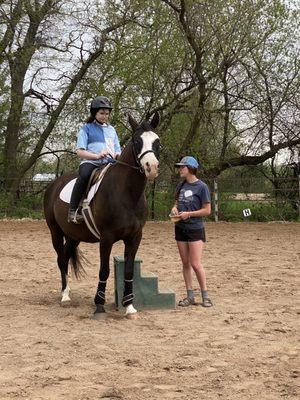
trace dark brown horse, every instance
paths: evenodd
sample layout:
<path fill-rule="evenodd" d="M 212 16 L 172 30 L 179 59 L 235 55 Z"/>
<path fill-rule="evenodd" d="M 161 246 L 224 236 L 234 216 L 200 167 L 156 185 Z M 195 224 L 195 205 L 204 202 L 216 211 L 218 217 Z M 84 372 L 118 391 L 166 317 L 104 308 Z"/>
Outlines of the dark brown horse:
<path fill-rule="evenodd" d="M 159 115 L 156 113 L 150 122 L 144 122 L 140 125 L 129 115 L 129 122 L 133 131 L 132 137 L 115 164 L 110 167 L 104 177 L 100 187 L 90 204 L 97 227 L 100 232 L 100 263 L 99 280 L 95 298 L 96 310 L 94 314 L 96 318 L 104 312 L 106 282 L 109 276 L 109 260 L 112 247 L 115 242 L 123 240 L 125 247 L 125 272 L 123 304 L 126 308 L 126 315 L 130 316 L 136 312 L 132 304 L 133 300 L 133 273 L 134 259 L 142 237 L 142 230 L 147 217 L 147 206 L 145 196 L 145 188 L 147 179 L 152 180 L 157 176 L 159 163 L 159 138 L 154 132 L 159 122 Z M 67 222 L 68 205 L 60 199 L 59 195 L 63 187 L 77 175 L 67 174 L 55 180 L 47 189 L 44 198 L 44 209 L 46 221 L 51 233 L 53 246 L 57 254 L 57 261 L 61 273 L 62 285 L 62 303 L 70 301 L 67 279 L 69 259 L 77 278 L 82 270 L 78 254 L 77 247 L 81 241 L 93 243 L 99 241 L 88 229 L 85 224 L 78 225 Z"/>

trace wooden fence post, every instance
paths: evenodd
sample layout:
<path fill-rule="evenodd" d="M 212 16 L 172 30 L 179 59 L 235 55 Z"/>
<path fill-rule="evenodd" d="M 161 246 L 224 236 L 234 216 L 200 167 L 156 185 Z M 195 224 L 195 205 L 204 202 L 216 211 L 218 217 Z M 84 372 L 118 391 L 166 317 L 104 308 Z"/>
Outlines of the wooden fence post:
<path fill-rule="evenodd" d="M 218 222 L 219 210 L 219 206 L 218 202 L 219 198 L 218 189 L 218 184 L 217 177 L 215 177 L 214 180 L 214 218 L 215 222 Z"/>

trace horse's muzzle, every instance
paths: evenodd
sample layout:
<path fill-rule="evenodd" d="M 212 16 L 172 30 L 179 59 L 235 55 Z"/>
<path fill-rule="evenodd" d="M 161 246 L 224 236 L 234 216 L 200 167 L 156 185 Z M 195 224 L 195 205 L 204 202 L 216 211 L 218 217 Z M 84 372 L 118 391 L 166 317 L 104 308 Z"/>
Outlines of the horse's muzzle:
<path fill-rule="evenodd" d="M 146 163 L 145 169 L 145 173 L 146 177 L 148 180 L 153 181 L 158 175 L 158 169 L 159 167 L 158 163 L 153 164 L 151 165 L 148 163 Z"/>

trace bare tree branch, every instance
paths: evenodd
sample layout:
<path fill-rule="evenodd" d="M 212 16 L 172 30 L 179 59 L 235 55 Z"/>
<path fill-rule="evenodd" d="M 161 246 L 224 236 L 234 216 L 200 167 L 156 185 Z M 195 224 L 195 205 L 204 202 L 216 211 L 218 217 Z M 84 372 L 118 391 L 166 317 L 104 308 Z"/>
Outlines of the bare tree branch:
<path fill-rule="evenodd" d="M 300 138 L 295 139 L 287 141 L 276 144 L 274 144 L 272 148 L 262 154 L 258 156 L 245 156 L 235 157 L 223 162 L 219 165 L 215 167 L 211 168 L 205 170 L 205 174 L 209 176 L 218 176 L 222 172 L 229 168 L 247 165 L 256 165 L 260 164 L 273 157 L 277 154 L 279 150 L 290 148 L 295 146 L 300 145 Z"/>

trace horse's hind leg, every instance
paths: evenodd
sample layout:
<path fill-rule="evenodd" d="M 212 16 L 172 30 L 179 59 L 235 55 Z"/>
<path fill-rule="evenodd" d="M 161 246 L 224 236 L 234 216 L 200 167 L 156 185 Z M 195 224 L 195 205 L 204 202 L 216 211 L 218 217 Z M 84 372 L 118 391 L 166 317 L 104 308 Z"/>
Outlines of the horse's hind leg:
<path fill-rule="evenodd" d="M 70 288 L 68 284 L 68 267 L 70 258 L 72 258 L 76 252 L 76 249 L 79 243 L 79 242 L 72 239 L 68 237 L 67 236 L 64 244 L 62 253 L 58 256 L 58 264 L 61 272 L 62 288 L 62 297 L 61 302 L 63 305 L 69 303 L 71 300 L 69 295 L 70 291 Z"/>
<path fill-rule="evenodd" d="M 68 268 L 68 261 L 66 266 L 64 252 L 64 236 L 62 231 L 59 226 L 58 226 L 53 227 L 52 225 L 51 230 L 51 234 L 53 246 L 57 254 L 57 263 L 60 270 L 61 275 L 62 289 L 62 300 L 61 298 L 62 303 L 69 302 L 70 300 L 69 294 L 70 290 L 67 280 Z"/>
<path fill-rule="evenodd" d="M 53 246 L 57 254 L 57 263 L 61 273 L 62 291 L 62 297 L 61 301 L 63 305 L 71 301 L 69 294 L 70 290 L 68 283 L 68 263 L 71 255 L 70 248 L 70 241 L 66 240 L 64 244 L 64 235 L 62 231 L 58 225 L 52 225 L 50 229 L 51 230 L 51 234 Z M 79 244 L 77 243 L 75 247 Z"/>

